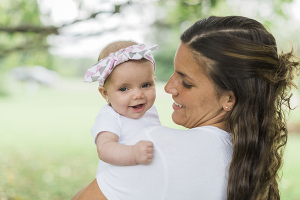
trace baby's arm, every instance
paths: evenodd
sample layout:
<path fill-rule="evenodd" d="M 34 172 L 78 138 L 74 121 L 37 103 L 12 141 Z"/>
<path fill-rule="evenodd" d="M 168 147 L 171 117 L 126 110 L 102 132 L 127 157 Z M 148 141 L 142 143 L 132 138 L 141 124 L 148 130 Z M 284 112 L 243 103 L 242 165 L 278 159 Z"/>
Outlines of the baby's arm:
<path fill-rule="evenodd" d="M 144 164 L 148 164 L 152 161 L 153 155 L 153 143 L 150 141 L 140 141 L 134 145 L 124 145 L 118 143 L 118 137 L 116 134 L 106 131 L 99 133 L 96 142 L 98 155 L 101 160 L 110 164 L 117 165 L 129 165 Z"/>

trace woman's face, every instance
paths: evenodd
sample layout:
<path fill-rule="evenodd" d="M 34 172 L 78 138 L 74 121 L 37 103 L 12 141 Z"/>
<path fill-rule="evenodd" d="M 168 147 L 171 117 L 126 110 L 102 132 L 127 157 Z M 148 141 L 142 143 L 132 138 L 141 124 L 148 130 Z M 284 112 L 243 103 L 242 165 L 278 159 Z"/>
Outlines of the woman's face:
<path fill-rule="evenodd" d="M 174 111 L 172 115 L 173 121 L 177 124 L 189 128 L 211 125 L 221 128 L 224 124 L 223 120 L 227 112 L 223 110 L 224 103 L 229 96 L 221 95 L 221 97 L 217 97 L 217 96 L 213 82 L 207 77 L 202 69 L 203 66 L 198 65 L 202 62 L 197 62 L 191 50 L 183 42 L 179 46 L 174 59 L 174 72 L 165 87 L 165 91 L 171 94 L 174 101 L 173 106 Z"/>

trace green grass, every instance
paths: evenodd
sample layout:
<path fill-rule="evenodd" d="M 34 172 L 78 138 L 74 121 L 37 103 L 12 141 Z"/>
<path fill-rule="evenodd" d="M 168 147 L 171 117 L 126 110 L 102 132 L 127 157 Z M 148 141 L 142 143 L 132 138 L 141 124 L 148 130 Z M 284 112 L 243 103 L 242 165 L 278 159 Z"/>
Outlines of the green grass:
<path fill-rule="evenodd" d="M 80 189 L 93 180 L 96 171 L 98 160 L 93 139 L 90 133 L 90 128 L 93 124 L 96 115 L 105 102 L 97 92 L 97 83 L 90 84 L 84 83 L 79 80 L 62 80 L 58 88 L 41 88 L 38 94 L 32 96 L 26 94 L 26 86 L 15 83 L 10 83 L 10 90 L 14 91 L 11 97 L 0 97 L 0 200 L 21 200 L 51 199 L 56 200 L 69 199 Z M 300 161 L 298 153 L 300 149 L 300 135 L 294 134 L 290 136 L 285 156 L 285 164 L 283 170 L 283 179 L 281 185 L 282 196 L 284 200 L 295 200 L 300 198 Z M 157 99 L 155 104 L 158 110 L 163 125 L 178 128 L 171 120 L 172 106 L 172 100 L 170 95 L 164 93 L 162 84 L 157 83 Z"/>
<path fill-rule="evenodd" d="M 284 158 L 284 162 L 282 172 L 283 175 L 280 184 L 282 199 L 285 200 L 299 200 L 300 198 L 300 189 L 299 191 L 300 185 L 300 158 L 299 154 L 300 150 L 300 135 L 299 133 L 297 134 L 293 134 L 289 136 L 288 142 L 285 153 Z"/>

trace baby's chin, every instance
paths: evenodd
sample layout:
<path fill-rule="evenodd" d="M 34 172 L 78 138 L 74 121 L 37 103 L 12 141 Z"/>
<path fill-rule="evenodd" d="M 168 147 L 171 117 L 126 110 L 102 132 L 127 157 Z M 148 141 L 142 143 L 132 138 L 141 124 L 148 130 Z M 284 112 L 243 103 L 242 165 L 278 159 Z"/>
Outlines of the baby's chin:
<path fill-rule="evenodd" d="M 126 115 L 122 115 L 124 116 L 131 119 L 138 119 L 142 117 L 146 112 L 148 109 L 145 108 L 145 105 L 141 106 L 143 107 L 138 107 L 134 108 L 130 107 L 129 108 L 132 112 Z"/>
<path fill-rule="evenodd" d="M 125 117 L 132 119 L 138 119 L 142 117 L 145 113 L 145 112 L 141 113 L 127 115 L 122 115 Z"/>

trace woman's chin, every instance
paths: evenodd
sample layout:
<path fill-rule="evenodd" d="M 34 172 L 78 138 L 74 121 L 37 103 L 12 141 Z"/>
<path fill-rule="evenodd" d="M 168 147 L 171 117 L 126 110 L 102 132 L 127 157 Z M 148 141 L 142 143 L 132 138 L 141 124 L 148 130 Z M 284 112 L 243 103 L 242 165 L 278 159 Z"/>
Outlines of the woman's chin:
<path fill-rule="evenodd" d="M 172 114 L 172 119 L 175 124 L 179 125 L 184 126 L 183 120 L 174 112 Z"/>

